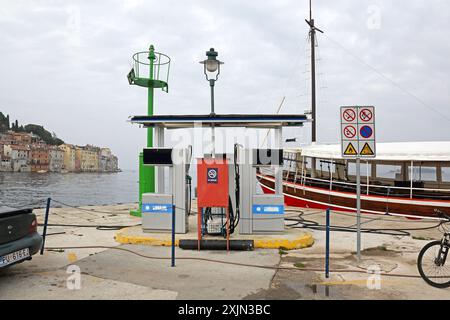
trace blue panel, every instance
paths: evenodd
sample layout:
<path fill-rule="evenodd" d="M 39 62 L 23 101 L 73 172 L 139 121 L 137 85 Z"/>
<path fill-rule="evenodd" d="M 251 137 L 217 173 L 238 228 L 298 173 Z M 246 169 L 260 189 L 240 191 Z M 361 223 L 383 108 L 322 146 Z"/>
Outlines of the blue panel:
<path fill-rule="evenodd" d="M 142 212 L 145 213 L 164 213 L 171 214 L 173 209 L 173 205 L 171 204 L 159 204 L 143 203 L 142 206 Z"/>
<path fill-rule="evenodd" d="M 284 205 L 253 205 L 252 210 L 253 214 L 284 214 Z"/>

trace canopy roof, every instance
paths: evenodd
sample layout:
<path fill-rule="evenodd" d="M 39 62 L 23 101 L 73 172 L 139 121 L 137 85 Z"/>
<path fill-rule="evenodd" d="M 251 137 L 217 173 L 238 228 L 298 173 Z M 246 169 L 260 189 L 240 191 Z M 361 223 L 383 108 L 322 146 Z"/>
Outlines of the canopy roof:
<path fill-rule="evenodd" d="M 378 161 L 450 161 L 450 141 L 443 141 L 441 142 L 407 142 L 385 143 L 377 143 L 376 148 L 377 157 L 374 159 L 369 159 L 369 161 L 375 160 Z M 340 144 L 336 144 L 332 145 L 313 145 L 299 149 L 296 149 L 296 153 L 300 151 L 303 156 L 327 159 L 343 159 L 341 153 L 341 148 Z"/>
<path fill-rule="evenodd" d="M 302 126 L 304 123 L 309 121 L 306 115 L 269 115 L 253 114 L 213 115 L 166 115 L 144 116 L 132 116 L 130 122 L 144 125 L 146 127 L 163 127 L 169 129 L 180 129 L 193 128 L 197 126 L 210 127 L 213 125 L 216 127 L 235 127 L 258 128 L 267 129 L 281 127 Z"/>

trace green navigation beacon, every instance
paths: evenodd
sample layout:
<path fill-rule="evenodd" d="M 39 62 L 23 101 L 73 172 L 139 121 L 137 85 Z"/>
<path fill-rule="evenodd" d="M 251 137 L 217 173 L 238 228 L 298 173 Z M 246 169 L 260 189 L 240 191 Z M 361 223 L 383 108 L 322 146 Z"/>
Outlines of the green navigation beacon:
<path fill-rule="evenodd" d="M 168 93 L 168 81 L 170 69 L 170 58 L 166 55 L 155 51 L 154 47 L 152 44 L 148 51 L 138 52 L 133 55 L 132 60 L 133 66 L 127 77 L 130 85 L 135 85 L 148 88 L 148 107 L 147 116 L 154 116 L 154 89 L 156 88 Z M 130 212 L 133 216 L 141 217 L 142 193 L 155 193 L 155 167 L 143 166 L 143 153 L 139 153 L 139 208 Z M 153 147 L 153 128 L 147 128 L 147 148 Z"/>

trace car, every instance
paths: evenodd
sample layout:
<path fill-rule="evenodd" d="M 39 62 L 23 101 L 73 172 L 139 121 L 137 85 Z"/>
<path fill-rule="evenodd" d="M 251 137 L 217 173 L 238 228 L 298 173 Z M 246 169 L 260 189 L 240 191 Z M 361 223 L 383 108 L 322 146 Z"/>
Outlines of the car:
<path fill-rule="evenodd" d="M 43 239 L 36 229 L 38 225 L 36 215 L 34 214 L 32 209 L 18 209 L 0 206 L 0 268 L 10 267 L 15 264 L 23 262 L 27 260 L 31 260 L 33 255 L 35 255 L 41 248 Z"/>

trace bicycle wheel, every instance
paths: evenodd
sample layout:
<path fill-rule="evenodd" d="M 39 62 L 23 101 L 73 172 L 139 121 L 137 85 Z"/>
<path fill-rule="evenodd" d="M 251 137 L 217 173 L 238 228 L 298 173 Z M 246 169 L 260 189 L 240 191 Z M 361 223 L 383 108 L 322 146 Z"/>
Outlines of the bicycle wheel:
<path fill-rule="evenodd" d="M 422 278 L 430 285 L 437 288 L 446 288 L 450 287 L 450 266 L 445 264 L 443 266 L 439 261 L 439 254 L 441 247 L 441 241 L 435 241 L 426 245 L 421 251 L 418 257 L 418 270 Z"/>

